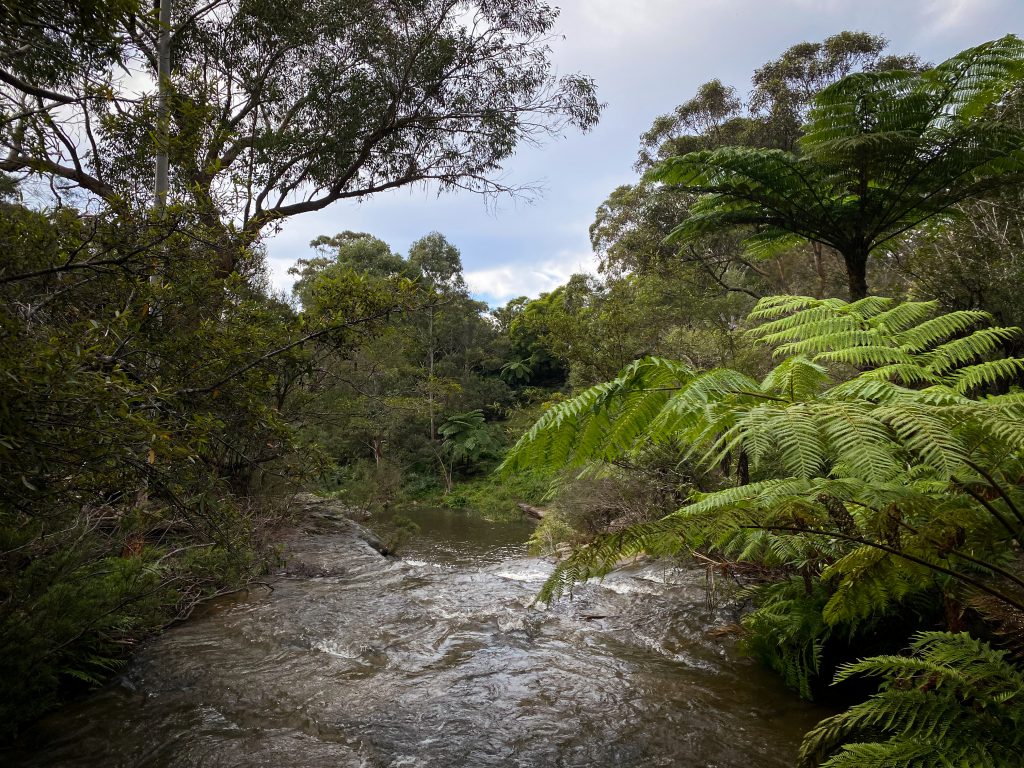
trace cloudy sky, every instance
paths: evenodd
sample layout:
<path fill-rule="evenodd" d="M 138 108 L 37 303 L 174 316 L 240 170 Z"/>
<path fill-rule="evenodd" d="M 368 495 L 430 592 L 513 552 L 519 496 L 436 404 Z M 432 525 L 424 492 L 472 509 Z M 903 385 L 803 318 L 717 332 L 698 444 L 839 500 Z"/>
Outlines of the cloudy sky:
<path fill-rule="evenodd" d="M 595 262 L 587 233 L 596 208 L 616 186 L 636 180 L 632 167 L 640 136 L 655 118 L 691 97 L 699 85 L 715 77 L 745 92 L 754 69 L 797 42 L 818 40 L 842 30 L 862 30 L 888 37 L 892 53 L 913 52 L 936 63 L 967 47 L 1011 32 L 1024 34 L 1024 0 L 560 0 L 552 1 L 562 9 L 557 32 L 565 37 L 554 45 L 554 59 L 560 73 L 582 72 L 596 79 L 601 100 L 607 104 L 599 125 L 587 135 L 572 133 L 541 148 L 525 147 L 506 164 L 504 180 L 512 184 L 541 184 L 542 194 L 532 203 L 506 199 L 491 201 L 466 193 L 441 196 L 421 189 L 393 191 L 360 203 L 340 202 L 324 210 L 290 219 L 268 245 L 274 285 L 285 290 L 291 285 L 286 269 L 309 252 L 308 242 L 318 235 L 350 230 L 371 232 L 404 254 L 413 240 L 438 230 L 461 250 L 467 281 L 475 296 L 494 305 L 519 295 L 535 296 L 564 282 L 574 272 L 591 271 Z"/>

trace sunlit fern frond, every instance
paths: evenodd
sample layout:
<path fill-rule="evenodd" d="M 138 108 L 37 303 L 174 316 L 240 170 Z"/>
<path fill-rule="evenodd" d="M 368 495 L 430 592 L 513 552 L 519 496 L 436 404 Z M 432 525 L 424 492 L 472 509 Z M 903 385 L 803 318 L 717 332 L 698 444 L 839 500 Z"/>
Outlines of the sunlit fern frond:
<path fill-rule="evenodd" d="M 939 308 L 939 301 L 933 300 L 929 301 L 908 301 L 895 304 L 891 303 L 885 310 L 877 314 L 874 319 L 875 326 L 884 332 L 890 334 L 897 334 L 909 328 L 915 327 L 935 316 Z"/>
<path fill-rule="evenodd" d="M 826 367 L 800 355 L 786 359 L 774 368 L 762 381 L 760 389 L 765 392 L 778 395 L 793 403 L 809 399 L 823 390 L 826 384 L 831 381 Z"/>
<path fill-rule="evenodd" d="M 1010 383 L 1019 383 L 1024 375 L 1024 359 L 1016 358 L 1004 358 L 984 362 L 962 368 L 952 373 L 952 378 L 957 390 L 963 393 L 968 393 Z"/>
<path fill-rule="evenodd" d="M 592 578 L 601 578 L 609 573 L 626 558 L 645 553 L 657 556 L 668 556 L 677 554 L 686 547 L 686 539 L 682 531 L 683 522 L 678 518 L 670 516 L 661 520 L 633 525 L 617 532 L 600 536 L 590 543 L 575 550 L 570 556 L 559 563 L 542 587 L 537 597 L 538 602 L 549 603 L 572 591 L 573 585 L 587 581 Z"/>
<path fill-rule="evenodd" d="M 552 471 L 569 466 L 580 466 L 591 461 L 613 458 L 630 448 L 661 412 L 671 395 L 693 376 L 692 370 L 684 364 L 657 358 L 645 358 L 626 367 L 616 379 L 589 388 L 577 395 L 553 406 L 523 435 L 506 457 L 499 471 L 506 472 L 530 470 Z"/>
<path fill-rule="evenodd" d="M 894 336 L 894 340 L 905 350 L 910 353 L 924 352 L 983 323 L 992 322 L 992 316 L 985 312 L 963 310 L 938 315 L 905 329 Z"/>

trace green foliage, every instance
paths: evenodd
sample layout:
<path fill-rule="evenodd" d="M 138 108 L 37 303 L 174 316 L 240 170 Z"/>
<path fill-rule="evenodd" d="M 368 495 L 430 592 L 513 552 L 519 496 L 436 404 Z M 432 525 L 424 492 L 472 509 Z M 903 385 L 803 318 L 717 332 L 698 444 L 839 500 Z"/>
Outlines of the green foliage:
<path fill-rule="evenodd" d="M 486 474 L 481 476 L 463 479 L 455 483 L 451 492 L 436 501 L 450 507 L 467 510 L 491 521 L 517 521 L 523 519 L 523 513 L 516 504 L 520 502 L 531 504 L 540 504 L 549 486 L 545 479 L 527 475 L 501 479 L 492 474 Z"/>
<path fill-rule="evenodd" d="M 656 440 L 651 427 L 654 417 L 664 408 L 672 393 L 693 376 L 692 369 L 682 364 L 656 358 L 648 358 L 629 365 L 614 381 L 597 385 L 548 409 L 517 443 L 507 456 L 501 468 L 504 473 L 532 469 L 543 471 L 555 471 L 567 466 L 578 466 L 597 459 L 608 459 L 627 454 L 640 447 L 642 439 Z"/>
<path fill-rule="evenodd" d="M 554 510 L 545 516 L 538 524 L 529 540 L 529 552 L 536 556 L 552 556 L 558 554 L 560 546 L 577 543 L 580 534 L 574 527 L 564 520 L 558 511 Z"/>
<path fill-rule="evenodd" d="M 564 301 L 564 289 L 559 289 L 549 294 L 543 294 L 536 300 L 514 299 L 497 315 L 509 342 L 511 356 L 527 365 L 530 383 L 540 386 L 558 386 L 564 384 L 567 373 L 566 362 L 552 346 L 552 320 L 560 316 Z"/>
<path fill-rule="evenodd" d="M 406 481 L 415 483 L 439 470 L 448 481 L 451 470 L 465 468 L 498 450 L 489 428 L 477 430 L 473 414 L 484 420 L 503 416 L 511 402 L 511 390 L 501 377 L 502 351 L 494 349 L 498 331 L 480 314 L 486 306 L 469 298 L 463 277 L 459 253 L 440 233 L 432 233 L 414 243 L 407 260 L 394 253 L 386 243 L 364 233 L 345 232 L 335 236 L 316 238 L 311 245 L 327 255 L 303 261 L 296 293 L 301 299 L 305 317 L 311 320 L 363 313 L 365 308 L 351 302 L 377 296 L 405 299 L 404 313 L 391 317 L 389 327 L 373 337 L 372 342 L 320 360 L 318 379 L 301 394 L 301 410 L 322 415 L 305 426 L 303 435 L 349 469 L 341 480 L 350 497 L 375 504 L 418 493 L 403 487 Z M 449 417 L 463 423 L 438 429 Z"/>
<path fill-rule="evenodd" d="M 399 255 L 392 252 L 387 244 L 370 234 L 347 231 L 331 237 L 321 236 L 311 241 L 310 246 L 324 255 L 308 259 L 298 259 L 295 266 L 289 268 L 289 273 L 298 277 L 292 288 L 292 295 L 297 298 L 303 307 L 315 311 L 314 286 L 336 275 L 354 274 L 383 279 L 400 277 L 415 278 L 416 270 Z"/>
<path fill-rule="evenodd" d="M 743 625 L 747 631 L 744 641 L 744 648 L 749 654 L 774 670 L 794 690 L 807 699 L 813 698 L 812 687 L 821 671 L 823 651 L 832 629 L 822 618 L 822 607 L 829 597 L 823 583 L 815 582 L 809 595 L 803 579 L 793 577 L 784 581 L 759 587 L 756 591 L 757 607 L 743 617 Z"/>
<path fill-rule="evenodd" d="M 561 562 L 541 591 L 540 600 L 555 599 L 575 582 L 606 574 L 624 557 L 645 553 L 661 556 L 706 549 L 780 573 L 782 582 L 759 592 L 757 608 L 746 618 L 748 647 L 806 696 L 820 671 L 821 648 L 839 633 L 846 638 L 882 619 L 940 599 L 976 603 L 980 595 L 1016 615 L 1024 614 L 1024 580 L 1017 543 L 1024 532 L 1024 493 L 1021 488 L 1024 414 L 1020 392 L 1006 388 L 1022 381 L 1023 361 L 1002 355 L 1003 346 L 1020 337 L 1020 329 L 995 327 L 986 313 L 966 311 L 938 314 L 935 302 L 901 302 L 874 296 L 857 302 L 803 297 L 772 297 L 757 303 L 748 333 L 784 358 L 759 381 L 729 368 L 701 372 L 677 362 L 648 357 L 629 366 L 616 378 L 551 407 L 510 451 L 501 469 L 558 471 L 568 466 L 600 472 L 602 463 L 637 460 L 658 445 L 678 444 L 708 473 L 732 470 L 735 484 L 718 490 L 691 493 L 688 505 L 659 519 L 600 536 Z"/>
<path fill-rule="evenodd" d="M 647 444 L 682 439 L 705 464 L 713 465 L 741 451 L 755 469 L 778 461 L 783 474 L 809 478 L 831 472 L 866 482 L 892 479 L 908 459 L 924 461 L 949 477 L 955 468 L 970 470 L 963 463 L 979 436 L 975 429 L 1004 432 L 1000 424 L 1018 423 L 1021 414 L 1017 395 L 970 397 L 1015 380 L 1024 368 L 1024 360 L 997 357 L 1002 344 L 1020 335 L 1019 328 L 975 327 L 989 319 L 985 313 L 964 311 L 928 318 L 937 309 L 934 303 L 900 303 L 877 297 L 853 303 L 798 297 L 773 297 L 760 302 L 750 318 L 763 323 L 749 333 L 786 357 L 760 381 L 727 368 L 699 372 L 681 363 L 651 357 L 629 365 L 616 379 L 593 387 L 547 411 L 509 454 L 503 467 L 508 472 L 528 465 L 551 469 L 632 455 Z M 861 371 L 842 382 L 835 378 L 852 369 Z"/>
<path fill-rule="evenodd" d="M 504 364 L 501 369 L 501 377 L 510 383 L 527 383 L 533 374 L 528 360 L 513 360 Z"/>
<path fill-rule="evenodd" d="M 459 251 L 439 232 L 432 232 L 413 243 L 410 247 L 408 262 L 418 272 L 429 287 L 441 293 L 465 293 L 465 286 L 463 275 L 463 268 Z"/>
<path fill-rule="evenodd" d="M 844 666 L 836 676 L 836 683 L 857 676 L 882 678 L 881 690 L 868 700 L 822 722 L 804 738 L 798 765 L 802 768 L 863 768 L 869 766 L 892 768 L 923 768 L 965 766 L 984 768 L 1012 768 L 1024 762 L 1024 737 L 1020 728 L 1024 715 L 1024 672 L 1008 660 L 1006 651 L 999 651 L 965 633 L 924 632 L 916 636 L 911 645 L 912 656 L 877 656 Z"/>
<path fill-rule="evenodd" d="M 0 5 L 0 65 L 8 72 L 20 78 L 27 78 L 41 86 L 65 85 L 97 62 L 111 63 L 122 59 L 122 43 L 118 34 L 120 28 L 138 14 L 142 7 L 138 0 L 18 0 Z"/>
<path fill-rule="evenodd" d="M 1020 187 L 1009 187 L 985 197 L 959 206 L 950 215 L 931 222 L 900 248 L 897 267 L 909 274 L 911 295 L 937 297 L 945 309 L 983 309 L 990 312 L 1000 324 L 1024 324 L 1024 304 L 1017 287 L 1024 279 L 1024 200 Z M 1011 106 L 1020 122 L 1020 106 L 1018 98 Z"/>
<path fill-rule="evenodd" d="M 845 267 L 833 250 L 797 237 L 787 237 L 749 227 L 729 228 L 689 239 L 682 247 L 665 239 L 689 214 L 700 195 L 677 185 L 659 184 L 646 175 L 637 184 L 618 187 L 599 208 L 589 234 L 602 271 L 614 275 L 630 274 L 671 280 L 679 304 L 692 311 L 696 320 L 737 322 L 760 296 L 776 293 L 811 293 L 820 297 L 839 294 L 845 279 Z M 694 97 L 654 120 L 650 130 L 643 134 L 636 169 L 644 172 L 670 157 L 730 147 L 759 148 L 792 152 L 796 148 L 816 93 L 852 73 L 921 69 L 917 57 L 886 55 L 886 39 L 860 32 L 842 32 L 818 42 L 800 42 L 754 71 L 749 98 L 745 104 L 737 90 L 715 79 L 701 86 Z M 877 286 L 891 292 L 899 280 L 889 273 L 872 276 Z M 653 316 L 660 317 L 677 304 L 668 297 Z M 678 356 L 675 352 L 649 349 L 636 353 Z"/>
<path fill-rule="evenodd" d="M 442 448 L 454 464 L 471 463 L 477 462 L 487 455 L 493 455 L 498 446 L 486 424 L 485 416 L 481 410 L 475 410 L 467 413 L 450 416 L 438 429 L 438 433 L 443 437 Z"/>
<path fill-rule="evenodd" d="M 414 538 L 420 532 L 420 527 L 415 521 L 401 514 L 395 514 L 388 518 L 386 524 L 375 526 L 375 531 L 383 537 L 385 547 L 388 553 L 393 554 L 397 553 L 409 540 Z"/>
<path fill-rule="evenodd" d="M 690 242 L 732 227 L 758 227 L 750 244 L 757 252 L 773 239 L 787 241 L 794 235 L 835 248 L 845 259 L 852 298 L 867 295 L 866 266 L 869 253 L 899 238 L 925 220 L 1002 185 L 1018 182 L 1024 175 L 1021 129 L 1000 116 L 1000 104 L 1024 75 L 1024 43 L 1011 35 L 967 50 L 931 69 L 921 72 L 901 70 L 854 73 L 816 94 L 800 143 L 800 153 L 740 146 L 696 151 L 663 161 L 650 178 L 701 195 L 670 236 L 678 243 Z"/>
<path fill-rule="evenodd" d="M 300 482 L 318 474 L 323 464 L 316 450 L 298 450 L 291 396 L 312 374 L 312 355 L 339 354 L 364 341 L 396 308 L 402 294 L 355 280 L 333 279 L 314 314 L 298 317 L 289 306 L 261 292 L 258 253 L 240 255 L 248 271 L 221 278 L 204 245 L 210 232 L 189 212 L 174 208 L 161 222 L 124 213 L 83 215 L 69 209 L 43 213 L 5 202 L 0 219 L 0 240 L 7 254 L 0 276 L 0 401 L 0 552 L 0 668 L 5 735 L 54 704 L 70 686 L 94 684 L 121 659 L 136 640 L 189 612 L 197 602 L 250 580 L 266 567 L 265 537 L 281 514 L 250 495 L 273 495 L 282 483 Z"/>
<path fill-rule="evenodd" d="M 539 0 L 472 3 L 469 7 L 430 3 L 374 8 L 349 0 L 280 3 L 256 0 L 218 5 L 215 12 L 201 0 L 174 0 L 172 19 L 174 63 L 169 85 L 173 122 L 170 146 L 173 199 L 200 210 L 221 226 L 214 243 L 253 243 L 262 231 L 289 216 L 321 209 L 332 202 L 419 183 L 488 192 L 503 188 L 494 178 L 521 139 L 553 136 L 569 125 L 586 131 L 596 123 L 600 110 L 593 83 L 586 76 L 553 74 L 547 43 L 558 12 Z M 155 94 L 138 95 L 112 68 L 109 56 L 90 56 L 97 48 L 132 61 L 155 80 L 158 16 L 126 0 L 48 3 L 5 3 L 0 19 L 5 57 L 25 59 L 27 83 L 4 82 L 0 87 L 0 112 L 22 116 L 0 131 L 4 170 L 56 178 L 104 199 L 109 204 L 148 204 L 154 143 Z M 77 64 L 58 97 L 27 113 L 20 107 L 69 62 Z M 80 132 L 65 132 L 60 124 L 81 126 Z M 223 251 L 225 273 L 235 266 Z M 476 15 L 480 24 L 466 24 L 467 14 Z"/>

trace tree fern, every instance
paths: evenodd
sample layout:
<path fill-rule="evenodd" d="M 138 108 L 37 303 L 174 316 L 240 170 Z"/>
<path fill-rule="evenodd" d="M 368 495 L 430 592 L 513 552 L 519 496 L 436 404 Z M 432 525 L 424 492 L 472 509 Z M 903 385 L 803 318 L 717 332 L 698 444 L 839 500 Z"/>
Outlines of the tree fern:
<path fill-rule="evenodd" d="M 944 592 L 968 599 L 982 595 L 1012 609 L 1024 608 L 1016 544 L 1024 535 L 1024 498 L 1019 485 L 1024 472 L 1024 396 L 1017 393 L 982 395 L 990 387 L 1010 387 L 1020 380 L 1021 361 L 1000 356 L 1001 345 L 1020 336 L 1018 328 L 995 328 L 985 313 L 936 314 L 935 304 L 871 297 L 857 302 L 803 297 L 769 297 L 754 307 L 750 335 L 777 350 L 791 351 L 760 381 L 728 368 L 702 372 L 662 359 L 645 359 L 626 368 L 615 380 L 592 388 L 548 411 L 511 451 L 503 466 L 506 472 L 527 468 L 552 471 L 639 456 L 650 446 L 673 441 L 709 472 L 744 462 L 750 477 L 715 492 L 693 495 L 689 504 L 658 522 L 600 538 L 559 565 L 540 598 L 552 600 L 578 580 L 606 574 L 622 557 L 643 552 L 666 554 L 700 548 L 806 575 L 829 592 L 819 611 L 824 628 L 853 627 L 892 612 L 919 595 Z"/>
<path fill-rule="evenodd" d="M 827 245 L 839 252 L 846 263 L 851 297 L 860 298 L 867 294 L 866 269 L 871 252 L 960 202 L 1024 178 L 1024 134 L 1015 123 L 998 119 L 1002 100 L 1024 80 L 1024 43 L 1012 35 L 966 50 L 926 72 L 880 71 L 853 74 L 816 94 L 798 153 L 743 147 L 721 147 L 666 159 L 649 174 L 649 179 L 696 192 L 699 196 L 669 240 L 683 243 L 739 226 L 753 232 L 746 241 L 748 253 L 770 256 L 799 238 Z"/>
<path fill-rule="evenodd" d="M 1014 768 L 1024 763 L 1024 672 L 1007 660 L 1007 654 L 965 634 L 929 632 L 918 634 L 911 646 L 912 656 L 878 656 L 844 666 L 835 677 L 837 683 L 855 676 L 882 677 L 882 689 L 867 701 L 821 722 L 804 740 L 799 757 L 799 768 L 848 768 L 870 766 L 893 768 L 932 768 L 936 766 Z"/>
<path fill-rule="evenodd" d="M 724 453 L 746 450 L 752 459 L 779 459 L 796 474 L 826 473 L 836 461 L 867 479 L 909 461 L 924 461 L 950 476 L 978 442 L 977 429 L 1004 435 L 999 419 L 1021 417 L 992 401 L 966 396 L 1015 382 L 1024 374 L 1024 360 L 998 357 L 999 346 L 1020 336 L 1019 328 L 975 327 L 991 319 L 983 313 L 953 313 L 932 318 L 923 314 L 934 305 L 912 302 L 905 313 L 894 300 L 875 298 L 853 303 L 797 297 L 773 298 L 759 303 L 750 317 L 768 319 L 749 333 L 777 350 L 801 351 L 785 358 L 760 383 L 739 372 L 721 368 L 699 374 L 683 364 L 653 357 L 628 366 L 615 380 L 591 388 L 549 410 L 517 443 L 502 466 L 506 472 L 529 467 L 551 470 L 625 457 L 647 443 L 681 439 L 709 463 L 720 461 Z M 844 366 L 859 369 L 856 375 L 843 380 Z M 998 416 L 986 411 L 1002 408 Z"/>

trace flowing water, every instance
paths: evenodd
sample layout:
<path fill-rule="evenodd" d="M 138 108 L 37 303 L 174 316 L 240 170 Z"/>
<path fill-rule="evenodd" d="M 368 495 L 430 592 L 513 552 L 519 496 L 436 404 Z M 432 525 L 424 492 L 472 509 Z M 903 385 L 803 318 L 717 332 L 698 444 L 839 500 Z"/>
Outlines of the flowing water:
<path fill-rule="evenodd" d="M 730 640 L 715 638 L 708 629 L 730 620 L 727 612 L 706 606 L 704 571 L 658 563 L 634 566 L 577 589 L 575 597 L 545 609 L 530 604 L 552 565 L 525 555 L 531 523 L 493 524 L 459 512 L 422 510 L 414 515 L 422 530 L 397 559 L 381 557 L 343 525 L 324 522 L 290 542 L 290 573 L 273 582 L 275 587 L 223 602 L 146 645 L 115 684 L 43 720 L 29 736 L 30 746 L 10 764 L 32 766 L 238 766 L 309 767 L 526 766 L 767 768 L 790 766 L 801 735 L 822 715 L 783 690 L 778 679 L 738 656 Z"/>

